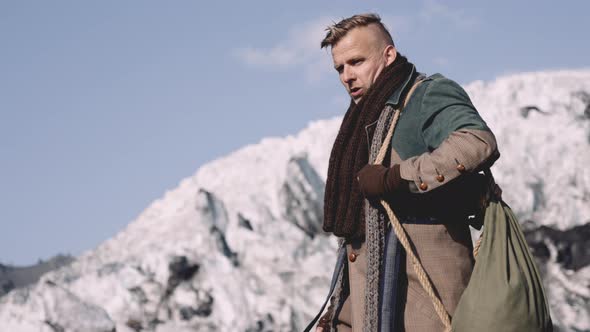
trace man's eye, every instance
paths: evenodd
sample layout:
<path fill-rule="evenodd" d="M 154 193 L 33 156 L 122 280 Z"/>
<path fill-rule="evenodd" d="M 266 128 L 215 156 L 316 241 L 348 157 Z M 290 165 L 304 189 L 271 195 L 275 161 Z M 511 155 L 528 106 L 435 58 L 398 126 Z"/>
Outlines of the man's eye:
<path fill-rule="evenodd" d="M 336 68 L 336 70 L 338 73 L 342 73 L 343 72 L 343 68 L 344 67 L 340 66 Z"/>
<path fill-rule="evenodd" d="M 361 59 L 356 59 L 352 61 L 353 66 L 354 65 L 361 64 L 363 60 Z"/>

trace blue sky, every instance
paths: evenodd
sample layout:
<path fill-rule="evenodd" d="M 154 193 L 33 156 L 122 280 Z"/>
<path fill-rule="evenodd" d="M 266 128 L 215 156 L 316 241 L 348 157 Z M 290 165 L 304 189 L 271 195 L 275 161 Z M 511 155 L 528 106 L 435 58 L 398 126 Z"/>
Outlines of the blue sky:
<path fill-rule="evenodd" d="M 311 121 L 343 114 L 349 101 L 330 63 L 329 52 L 318 49 L 324 25 L 359 12 L 378 12 L 391 29 L 398 49 L 424 73 L 440 72 L 461 83 L 492 79 L 499 75 L 523 71 L 589 67 L 588 18 L 590 2 L 520 1 L 338 1 L 299 1 L 295 2 L 261 1 L 24 1 L 0 1 L 0 262 L 24 265 L 60 253 L 79 254 L 100 244 L 135 218 L 146 206 L 206 162 L 267 136 L 282 136 L 299 131 Z"/>

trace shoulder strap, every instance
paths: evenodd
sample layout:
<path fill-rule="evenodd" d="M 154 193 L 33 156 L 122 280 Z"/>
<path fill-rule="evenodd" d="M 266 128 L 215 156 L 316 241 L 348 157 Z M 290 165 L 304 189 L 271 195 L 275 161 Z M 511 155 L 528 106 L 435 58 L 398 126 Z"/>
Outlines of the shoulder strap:
<path fill-rule="evenodd" d="M 407 104 L 409 102 L 410 98 L 418 86 L 424 81 L 425 81 L 425 77 L 423 76 L 418 76 L 415 80 L 412 86 L 408 92 L 400 108 L 398 109 L 403 110 Z"/>
<path fill-rule="evenodd" d="M 403 101 L 395 113 L 385 139 L 376 158 L 375 164 L 381 164 L 387 152 L 388 147 L 391 141 L 395 127 L 399 118 L 401 112 L 406 106 L 415 90 L 424 79 L 419 76 L 414 82 L 411 88 L 410 88 Z"/>

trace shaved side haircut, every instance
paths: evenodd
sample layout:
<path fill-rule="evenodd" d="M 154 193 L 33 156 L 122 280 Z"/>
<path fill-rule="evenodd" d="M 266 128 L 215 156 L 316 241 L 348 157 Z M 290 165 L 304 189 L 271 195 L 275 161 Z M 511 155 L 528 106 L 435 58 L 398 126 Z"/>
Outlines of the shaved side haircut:
<path fill-rule="evenodd" d="M 384 38 L 387 44 L 395 46 L 390 33 L 381 21 L 381 19 L 379 15 L 372 13 L 368 13 L 366 14 L 359 14 L 343 19 L 339 22 L 331 25 L 326 28 L 327 33 L 321 44 L 321 48 L 332 47 L 336 44 L 351 30 L 358 27 L 365 27 L 371 25 L 375 25 L 383 35 Z"/>

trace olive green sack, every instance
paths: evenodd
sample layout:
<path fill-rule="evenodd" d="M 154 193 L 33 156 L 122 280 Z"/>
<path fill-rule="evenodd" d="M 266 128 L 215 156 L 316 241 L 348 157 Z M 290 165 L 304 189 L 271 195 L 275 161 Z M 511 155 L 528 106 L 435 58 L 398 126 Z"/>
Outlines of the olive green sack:
<path fill-rule="evenodd" d="M 539 273 L 516 217 L 508 205 L 498 198 L 491 198 L 485 211 L 484 222 L 484 229 L 474 268 L 470 281 L 461 298 L 452 318 L 452 332 L 496 332 L 553 331 L 548 305 Z M 488 177 L 494 182 L 490 172 Z"/>

